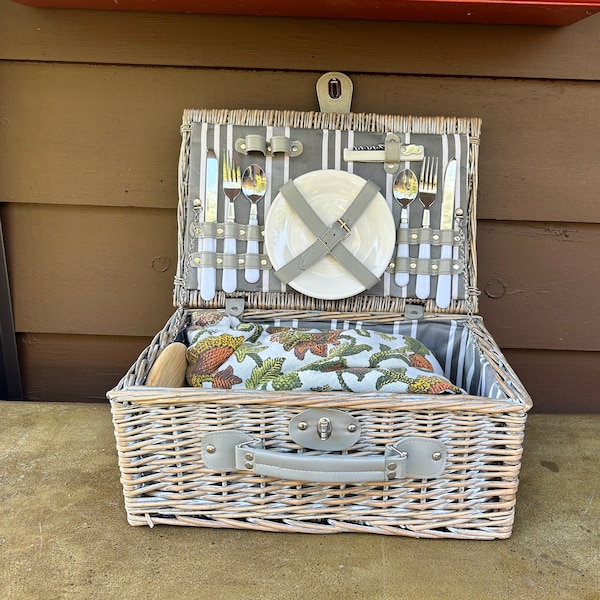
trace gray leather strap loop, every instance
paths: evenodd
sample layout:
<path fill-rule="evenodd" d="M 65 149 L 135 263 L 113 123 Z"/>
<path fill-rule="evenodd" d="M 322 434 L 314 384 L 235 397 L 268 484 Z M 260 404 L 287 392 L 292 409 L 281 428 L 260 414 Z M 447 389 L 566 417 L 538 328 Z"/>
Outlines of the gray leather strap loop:
<path fill-rule="evenodd" d="M 352 228 L 362 215 L 378 192 L 380 187 L 368 180 L 342 216 L 336 221 L 330 225 L 325 224 L 317 213 L 300 192 L 291 179 L 281 188 L 280 192 L 317 239 L 312 245 L 285 265 L 276 271 L 277 277 L 284 283 L 288 283 L 316 264 L 329 253 L 367 289 L 371 288 L 380 280 L 358 260 L 345 246 L 340 243 L 350 235 Z"/>

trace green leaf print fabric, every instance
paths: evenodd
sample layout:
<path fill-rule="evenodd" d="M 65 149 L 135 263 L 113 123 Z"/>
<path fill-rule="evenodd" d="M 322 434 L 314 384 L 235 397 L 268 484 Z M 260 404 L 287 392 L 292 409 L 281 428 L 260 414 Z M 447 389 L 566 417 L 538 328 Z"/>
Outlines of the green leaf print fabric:
<path fill-rule="evenodd" d="M 393 335 L 366 329 L 333 329 L 325 330 L 282 327 L 240 322 L 237 318 L 218 311 L 198 311 L 193 314 L 186 332 L 188 343 L 187 357 L 188 361 L 187 378 L 189 386 L 229 389 L 289 390 L 416 393 L 431 394 L 464 392 L 443 376 L 442 368 L 429 349 L 416 339 L 402 335 Z"/>

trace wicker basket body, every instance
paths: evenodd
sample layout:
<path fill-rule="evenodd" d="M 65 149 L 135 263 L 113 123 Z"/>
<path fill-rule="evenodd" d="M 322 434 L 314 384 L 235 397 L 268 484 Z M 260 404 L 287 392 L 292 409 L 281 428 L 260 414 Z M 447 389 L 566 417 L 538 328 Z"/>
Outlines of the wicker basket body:
<path fill-rule="evenodd" d="M 479 120 L 423 119 L 369 115 L 333 115 L 253 111 L 185 111 L 182 130 L 183 140 L 180 162 L 179 263 L 174 297 L 177 310 L 120 382 L 108 395 L 112 410 L 127 515 L 130 525 L 168 524 L 207 527 L 227 527 L 289 532 L 326 533 L 355 531 L 394 535 L 487 539 L 509 537 L 513 525 L 526 414 L 531 406 L 530 398 L 476 313 L 475 207 Z M 273 280 L 232 294 L 244 302 L 242 320 L 327 328 L 343 322 L 345 327 L 373 327 L 382 331 L 411 334 L 431 348 L 448 376 L 467 392 L 457 395 L 320 392 L 277 392 L 191 388 L 150 388 L 143 384 L 160 351 L 177 338 L 195 308 L 224 308 L 227 299 L 221 291 L 209 302 L 202 301 L 190 265 L 193 222 L 190 165 L 194 160 L 194 122 L 229 128 L 263 127 L 293 135 L 300 130 L 363 131 L 376 134 L 390 131 L 417 135 L 462 136 L 468 181 L 464 182 L 468 200 L 460 258 L 464 268 L 458 291 L 447 310 L 437 310 L 433 299 L 420 303 L 425 316 L 417 321 L 405 314 L 413 302 L 409 294 L 395 294 L 389 282 L 380 289 L 339 301 L 312 299 L 288 289 L 273 289 Z M 384 454 L 388 446 L 406 437 L 433 440 L 444 445 L 446 455 L 443 470 L 434 476 L 363 482 L 316 481 L 260 475 L 244 468 L 223 470 L 207 467 L 205 438 L 217 431 L 249 436 L 270 452 L 282 456 L 367 458 Z M 332 452 L 301 447 L 290 433 L 290 421 L 312 408 L 338 410 L 351 416 L 360 428 L 360 436 L 350 446 Z"/>

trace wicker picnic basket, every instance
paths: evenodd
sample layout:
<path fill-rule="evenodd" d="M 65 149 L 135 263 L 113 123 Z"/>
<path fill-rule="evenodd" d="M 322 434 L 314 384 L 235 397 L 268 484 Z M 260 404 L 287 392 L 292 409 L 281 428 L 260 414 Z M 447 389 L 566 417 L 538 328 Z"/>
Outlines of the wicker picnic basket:
<path fill-rule="evenodd" d="M 478 317 L 475 250 L 477 173 L 480 127 L 479 119 L 425 118 L 346 113 L 225 110 L 186 110 L 183 116 L 179 179 L 179 262 L 174 295 L 176 311 L 116 387 L 107 394 L 111 403 L 127 517 L 131 526 L 163 524 L 310 533 L 365 532 L 418 537 L 483 539 L 506 538 L 512 533 L 526 416 L 532 401 Z M 260 209 L 257 240 L 263 235 L 263 218 L 284 182 L 316 169 L 349 169 L 341 156 L 344 147 L 376 148 L 391 131 L 406 143 L 460 153 L 463 210 L 457 211 L 453 263 L 443 263 L 433 240 L 430 261 L 414 259 L 415 245 L 405 267 L 411 271 L 411 283 L 401 288 L 393 282 L 401 261 L 393 258 L 375 287 L 343 299 L 313 298 L 280 282 L 262 246 L 259 255 L 260 281 L 248 284 L 239 265 L 236 292 L 226 294 L 219 288 L 211 301 L 202 299 L 199 288 L 198 261 L 212 260 L 197 249 L 204 232 L 196 209 L 207 146 L 231 149 L 264 138 L 283 145 L 278 153 L 267 148 L 242 156 L 242 160 L 264 164 L 271 186 Z M 444 375 L 464 391 L 457 394 L 280 390 L 145 386 L 147 375 L 166 346 L 181 338 L 195 310 L 217 310 L 235 314 L 242 322 L 322 329 L 366 329 L 410 335 L 428 346 L 444 368 Z M 416 299 L 413 280 L 424 268 L 433 277 L 447 266 L 454 280 L 452 301 L 446 309 L 439 309 L 434 298 Z M 395 177 L 379 164 L 355 162 L 351 167 L 364 178 L 377 181 L 396 219 L 401 208 L 393 202 L 390 187 Z M 324 416 L 349 439 L 304 444 L 298 431 L 312 428 Z M 248 227 L 236 228 L 238 265 L 244 264 Z M 217 268 L 224 257 L 219 244 L 212 263 Z M 241 205 L 239 222 L 248 224 L 248 209 Z M 300 158 L 289 148 L 298 141 L 304 149 Z M 419 227 L 407 231 L 420 237 Z M 217 228 L 225 219 L 220 212 Z"/>

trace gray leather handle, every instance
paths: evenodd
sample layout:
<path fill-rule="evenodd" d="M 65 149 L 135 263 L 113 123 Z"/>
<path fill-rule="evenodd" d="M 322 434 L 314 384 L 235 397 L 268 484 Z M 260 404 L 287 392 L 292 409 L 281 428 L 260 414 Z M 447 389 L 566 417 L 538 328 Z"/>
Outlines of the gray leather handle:
<path fill-rule="evenodd" d="M 294 481 L 305 481 L 327 483 L 340 483 L 381 482 L 405 478 L 407 456 L 405 452 L 399 452 L 389 446 L 384 456 L 362 456 L 354 457 L 350 455 L 312 455 L 271 451 L 260 448 L 254 441 L 236 446 L 236 467 L 240 470 L 249 470 L 259 475 Z"/>
<path fill-rule="evenodd" d="M 386 445 L 384 454 L 366 455 L 351 453 L 341 454 L 330 452 L 283 452 L 263 448 L 261 440 L 253 438 L 244 432 L 236 430 L 208 432 L 202 438 L 202 458 L 206 467 L 220 472 L 249 471 L 258 475 L 286 480 L 328 483 L 351 483 L 395 481 L 406 478 L 419 479 L 432 479 L 442 474 L 446 464 L 446 447 L 441 441 L 422 437 L 406 437 L 393 444 Z"/>

